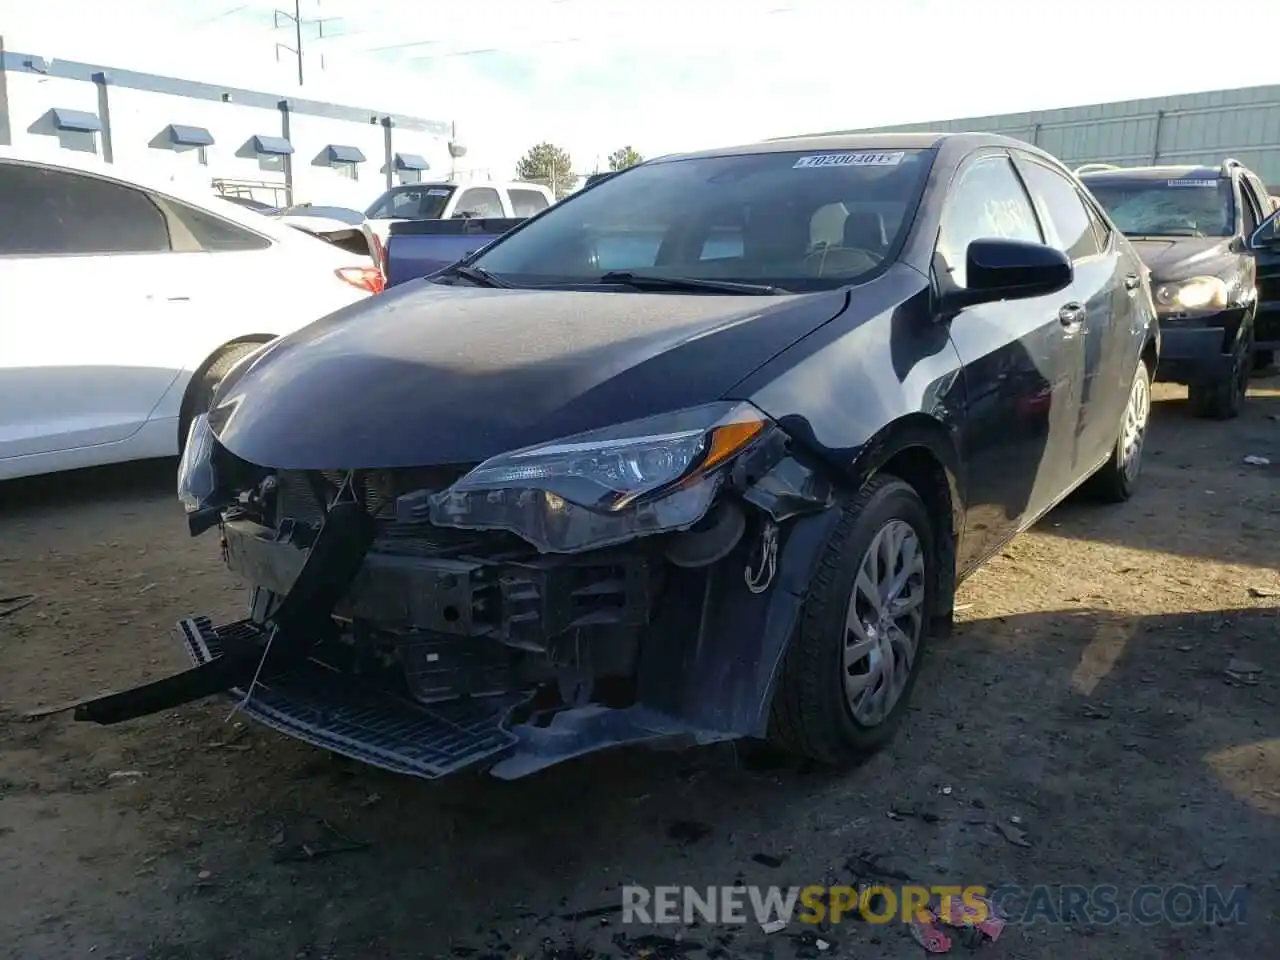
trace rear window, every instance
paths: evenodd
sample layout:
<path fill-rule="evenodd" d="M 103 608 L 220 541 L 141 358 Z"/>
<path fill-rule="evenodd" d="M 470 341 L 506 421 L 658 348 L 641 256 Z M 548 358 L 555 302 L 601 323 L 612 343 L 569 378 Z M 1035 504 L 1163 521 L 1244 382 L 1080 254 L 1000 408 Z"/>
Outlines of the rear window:
<path fill-rule="evenodd" d="M 933 155 L 931 150 L 834 150 L 820 153 L 792 151 L 721 157 L 703 157 L 646 164 L 567 197 L 526 227 L 495 242 L 474 264 L 517 283 L 594 282 L 607 272 L 622 270 L 689 278 L 760 283 L 798 291 L 839 287 L 878 272 L 881 264 L 895 255 L 913 215 Z"/>
<path fill-rule="evenodd" d="M 456 187 L 451 185 L 429 184 L 416 184 L 393 188 L 377 200 L 364 214 L 370 219 L 440 219 Z"/>
<path fill-rule="evenodd" d="M 1129 237 L 1225 237 L 1234 234 L 1234 205 L 1230 180 L 1214 177 L 1154 179 L 1091 178 L 1086 175 L 1083 181 L 1120 230 Z"/>
<path fill-rule="evenodd" d="M 551 205 L 546 197 L 541 193 L 535 190 L 519 189 L 510 189 L 509 196 L 515 217 L 530 217 Z"/>

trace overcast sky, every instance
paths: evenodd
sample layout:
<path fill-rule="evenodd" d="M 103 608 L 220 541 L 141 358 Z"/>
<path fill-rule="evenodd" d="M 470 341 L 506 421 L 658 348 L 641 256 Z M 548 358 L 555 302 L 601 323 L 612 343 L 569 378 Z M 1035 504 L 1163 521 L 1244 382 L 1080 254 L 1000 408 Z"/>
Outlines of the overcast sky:
<path fill-rule="evenodd" d="M 1225 34 L 1208 7 L 1147 0 L 1075 0 L 1070 4 L 999 0 L 629 0 L 301 0 L 307 96 L 455 121 L 474 163 L 508 168 L 531 142 L 548 138 L 570 149 L 579 170 L 590 169 L 612 149 L 628 142 L 646 155 L 791 133 L 957 117 L 1276 82 L 1274 48 L 1280 32 L 1280 1 L 1236 0 Z M 296 61 L 275 43 L 293 44 L 292 23 L 273 30 L 273 8 L 293 9 L 291 0 L 0 0 L 0 25 L 7 49 L 226 83 L 296 93 Z"/>

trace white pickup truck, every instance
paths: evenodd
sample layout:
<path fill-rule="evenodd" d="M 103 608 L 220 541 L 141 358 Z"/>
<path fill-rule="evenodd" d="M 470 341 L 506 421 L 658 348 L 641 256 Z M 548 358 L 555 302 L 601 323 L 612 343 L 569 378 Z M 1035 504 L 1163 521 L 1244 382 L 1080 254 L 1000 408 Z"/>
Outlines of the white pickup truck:
<path fill-rule="evenodd" d="M 481 181 L 457 183 L 448 182 L 403 184 L 388 189 L 366 209 L 364 231 L 375 260 L 381 262 L 391 223 L 407 220 L 443 220 L 459 218 L 488 219 L 517 219 L 531 217 L 556 202 L 552 192 L 548 187 L 526 182 L 498 182 Z"/>

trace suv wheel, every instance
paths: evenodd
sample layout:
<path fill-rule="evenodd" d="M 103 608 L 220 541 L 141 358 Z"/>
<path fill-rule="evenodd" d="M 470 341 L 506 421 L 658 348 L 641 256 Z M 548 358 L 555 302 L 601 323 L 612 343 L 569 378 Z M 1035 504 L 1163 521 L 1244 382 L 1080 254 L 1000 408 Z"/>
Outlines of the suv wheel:
<path fill-rule="evenodd" d="M 931 517 L 914 488 L 893 476 L 873 478 L 849 504 L 826 546 L 801 613 L 800 623 L 787 650 L 771 707 L 770 739 L 787 751 L 824 763 L 845 766 L 879 749 L 889 741 L 903 715 L 923 661 L 934 598 L 938 559 Z"/>
<path fill-rule="evenodd" d="M 1188 389 L 1188 396 L 1193 416 L 1226 421 L 1238 417 L 1243 407 L 1253 364 L 1252 335 L 1238 350 L 1233 357 L 1229 376 L 1221 381 L 1191 384 Z"/>

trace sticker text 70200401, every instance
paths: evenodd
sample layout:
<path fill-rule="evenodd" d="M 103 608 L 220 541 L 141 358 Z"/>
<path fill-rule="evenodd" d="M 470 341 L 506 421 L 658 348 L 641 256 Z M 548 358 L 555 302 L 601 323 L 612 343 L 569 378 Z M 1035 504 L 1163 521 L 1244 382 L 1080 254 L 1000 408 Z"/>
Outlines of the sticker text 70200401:
<path fill-rule="evenodd" d="M 805 156 L 798 159 L 793 165 L 793 169 L 859 166 L 895 166 L 901 163 L 904 158 L 904 152 L 851 152 Z"/>

